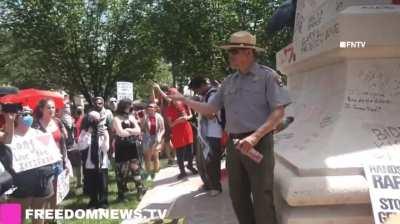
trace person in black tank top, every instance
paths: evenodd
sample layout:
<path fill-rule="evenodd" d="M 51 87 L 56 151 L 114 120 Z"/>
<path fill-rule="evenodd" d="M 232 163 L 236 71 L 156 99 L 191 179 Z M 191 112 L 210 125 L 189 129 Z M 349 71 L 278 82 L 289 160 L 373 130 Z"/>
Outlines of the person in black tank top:
<path fill-rule="evenodd" d="M 132 178 L 135 183 L 137 191 L 137 196 L 140 200 L 145 191 L 141 175 L 141 166 L 137 146 L 137 141 L 141 133 L 141 129 L 132 113 L 132 101 L 128 99 L 123 99 L 118 104 L 116 112 L 116 115 L 113 120 L 113 128 L 115 132 L 115 161 L 116 166 L 115 168 L 118 192 L 118 200 L 121 201 L 125 200 L 124 192 L 128 191 L 127 182 Z"/>
<path fill-rule="evenodd" d="M 124 162 L 128 161 L 132 159 L 138 159 L 138 154 L 136 142 L 138 138 L 138 136 L 133 136 L 133 135 L 126 137 L 121 137 L 117 135 L 115 139 L 115 161 L 118 163 Z M 135 124 L 131 121 L 128 119 L 121 121 L 121 125 L 123 129 L 133 129 L 135 128 Z"/>

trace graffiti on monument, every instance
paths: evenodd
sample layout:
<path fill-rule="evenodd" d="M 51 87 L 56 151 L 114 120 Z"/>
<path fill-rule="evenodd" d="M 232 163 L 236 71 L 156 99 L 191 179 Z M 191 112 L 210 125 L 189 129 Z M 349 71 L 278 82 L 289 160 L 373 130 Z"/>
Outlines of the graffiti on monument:
<path fill-rule="evenodd" d="M 343 10 L 344 8 L 344 2 L 343 1 L 340 1 L 336 2 L 336 12 L 339 12 Z"/>
<path fill-rule="evenodd" d="M 330 126 L 335 123 L 336 120 L 337 119 L 332 116 L 328 115 L 326 116 L 324 116 L 321 120 L 319 124 L 320 129 L 321 128 L 324 128 Z"/>
<path fill-rule="evenodd" d="M 387 74 L 382 73 L 383 69 L 378 67 L 368 68 L 369 69 L 362 70 L 357 74 L 355 82 L 360 86 L 362 86 L 362 89 L 351 89 L 347 91 L 345 102 L 345 109 L 350 109 L 369 112 L 379 112 L 386 109 L 388 105 L 393 104 L 393 97 L 400 95 L 400 79 L 393 78 Z"/>
<path fill-rule="evenodd" d="M 382 148 L 388 146 L 397 147 L 400 143 L 400 126 L 396 125 L 389 125 L 365 123 L 363 125 L 363 129 L 367 131 L 371 136 L 374 144 L 377 148 Z"/>
<path fill-rule="evenodd" d="M 339 25 L 338 23 L 334 23 L 334 24 L 321 29 L 321 27 L 316 28 L 312 31 L 308 33 L 305 37 L 302 38 L 301 43 L 301 52 L 303 53 L 311 51 L 323 45 L 327 40 L 331 39 L 331 37 L 336 35 L 339 34 Z"/>
<path fill-rule="evenodd" d="M 365 9 L 373 9 L 371 10 L 384 9 L 395 10 L 396 8 L 396 7 L 389 5 L 365 5 L 360 8 Z"/>
<path fill-rule="evenodd" d="M 400 79 L 394 78 L 396 79 L 392 79 L 390 82 L 391 87 L 388 88 L 391 90 L 391 93 L 390 93 L 392 97 L 395 97 L 400 95 Z M 398 64 L 396 68 L 394 73 L 397 74 L 400 72 L 400 64 Z"/>
<path fill-rule="evenodd" d="M 296 61 L 296 53 L 295 53 L 293 44 L 291 44 L 286 47 L 282 49 L 282 51 L 277 54 L 278 56 L 278 63 L 282 65 L 285 64 L 289 64 Z"/>
<path fill-rule="evenodd" d="M 384 90 L 390 87 L 390 83 L 391 81 L 389 76 L 384 74 L 382 71 L 384 71 L 383 68 L 377 67 L 373 67 L 373 68 L 362 70 L 358 73 L 357 77 L 359 81 L 366 85 L 369 90 Z"/>
<path fill-rule="evenodd" d="M 365 91 L 367 92 L 362 92 L 354 94 L 348 94 L 345 100 L 344 107 L 345 109 L 349 109 L 368 112 L 379 112 L 383 109 L 384 109 L 386 105 L 388 105 L 392 104 L 392 101 L 385 96 L 387 95 L 380 93 L 376 93 Z"/>
<path fill-rule="evenodd" d="M 301 13 L 297 12 L 296 15 L 295 24 L 295 28 L 294 32 L 297 34 L 298 32 L 298 34 L 302 34 L 304 20 L 304 16 Z"/>
<path fill-rule="evenodd" d="M 323 9 L 318 10 L 315 14 L 314 14 L 309 17 L 307 25 L 307 30 L 310 30 L 320 25 L 322 20 L 322 17 L 324 13 Z"/>
<path fill-rule="evenodd" d="M 400 144 L 400 127 L 392 126 L 387 126 L 385 127 L 381 127 L 371 128 L 370 130 L 375 138 L 374 142 L 377 147 L 379 148 L 386 145 L 396 145 Z"/>

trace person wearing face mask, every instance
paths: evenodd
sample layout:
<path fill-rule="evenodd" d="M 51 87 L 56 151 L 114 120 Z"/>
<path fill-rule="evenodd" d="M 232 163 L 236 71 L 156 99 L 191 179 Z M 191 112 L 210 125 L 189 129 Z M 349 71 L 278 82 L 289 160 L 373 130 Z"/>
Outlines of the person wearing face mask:
<path fill-rule="evenodd" d="M 137 148 L 137 141 L 141 133 L 141 129 L 136 119 L 132 113 L 132 101 L 128 99 L 124 99 L 119 101 L 116 112 L 116 115 L 113 120 L 113 128 L 115 131 L 115 158 L 116 170 L 115 168 L 117 182 L 118 194 L 118 201 L 125 201 L 125 193 L 127 190 L 127 182 L 130 175 L 132 173 L 134 177 L 134 181 L 137 189 L 137 197 L 140 198 L 144 193 L 144 188 L 140 173 L 140 167 L 139 154 Z"/>
<path fill-rule="evenodd" d="M 88 208 L 107 208 L 108 206 L 108 168 L 110 164 L 108 157 L 109 143 L 109 137 L 108 132 L 100 133 L 98 131 L 98 125 L 100 121 L 100 114 L 96 111 L 91 111 L 88 115 L 87 121 L 82 127 L 78 143 L 78 148 L 82 150 L 87 150 L 87 157 L 85 158 L 84 165 L 86 171 L 87 189 L 90 199 L 88 206 Z"/>
<path fill-rule="evenodd" d="M 51 164 L 21 172 L 14 175 L 14 185 L 18 188 L 12 193 L 10 201 L 20 203 L 24 209 L 45 209 L 48 201 L 54 194 L 54 190 L 52 182 L 54 178 L 53 170 Z M 39 130 L 31 128 L 33 122 L 32 111 L 29 107 L 24 107 L 22 112 L 18 113 L 15 123 L 15 130 L 13 138 L 13 142 L 25 138 L 31 138 L 41 134 Z M 32 220 L 32 224 L 40 224 L 44 223 L 44 220 Z"/>

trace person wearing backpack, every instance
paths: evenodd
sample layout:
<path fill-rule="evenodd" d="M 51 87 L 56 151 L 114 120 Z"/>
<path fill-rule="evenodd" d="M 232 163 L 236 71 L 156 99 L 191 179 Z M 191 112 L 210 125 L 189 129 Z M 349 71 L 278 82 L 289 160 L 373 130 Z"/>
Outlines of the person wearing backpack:
<path fill-rule="evenodd" d="M 221 181 L 220 183 L 221 175 L 221 140 L 223 132 L 223 129 L 221 121 L 221 112 L 211 114 L 201 115 L 199 119 L 198 136 L 206 141 L 205 143 L 208 148 L 204 160 L 204 164 L 202 164 L 205 169 L 205 173 L 202 179 L 204 183 L 203 190 L 209 191 L 209 195 L 213 197 L 216 196 L 222 192 Z M 209 82 L 206 78 L 202 77 L 196 77 L 191 80 L 189 84 L 189 88 L 197 94 L 202 95 L 202 102 L 207 103 L 214 95 L 217 91 L 217 88 L 211 86 Z"/>

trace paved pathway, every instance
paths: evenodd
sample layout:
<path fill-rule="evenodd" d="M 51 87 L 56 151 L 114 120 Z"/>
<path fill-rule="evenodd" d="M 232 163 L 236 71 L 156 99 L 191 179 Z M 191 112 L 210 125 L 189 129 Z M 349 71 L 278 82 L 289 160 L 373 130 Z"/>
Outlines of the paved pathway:
<path fill-rule="evenodd" d="M 208 196 L 206 192 L 200 191 L 199 188 L 202 184 L 200 177 L 198 175 L 194 176 L 189 176 L 187 179 L 179 181 L 175 178 L 178 174 L 178 168 L 176 166 L 163 169 L 157 174 L 154 181 L 155 187 L 147 192 L 140 203 L 137 208 L 138 210 L 151 209 L 166 209 L 168 218 L 184 217 L 188 220 L 188 224 L 237 224 L 237 222 L 231 204 L 227 187 L 227 178 L 225 174 L 222 182 L 223 186 L 223 193 L 215 197 Z M 140 223 L 144 220 L 126 220 L 121 224 L 135 224 Z"/>

